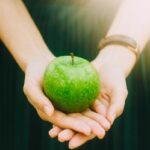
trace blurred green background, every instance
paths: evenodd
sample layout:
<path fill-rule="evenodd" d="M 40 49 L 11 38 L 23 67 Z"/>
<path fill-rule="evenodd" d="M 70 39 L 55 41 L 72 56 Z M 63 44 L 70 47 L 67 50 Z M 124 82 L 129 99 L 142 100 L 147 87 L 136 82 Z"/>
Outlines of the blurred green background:
<path fill-rule="evenodd" d="M 91 60 L 95 58 L 98 52 L 97 47 L 98 42 L 106 33 L 110 26 L 120 4 L 120 0 L 74 0 L 24 0 L 25 3 L 28 9 L 46 42 L 51 51 L 57 56 L 66 55 L 73 51 L 75 55 L 83 57 L 89 60 Z M 0 120 L 0 150 L 67 150 L 67 143 L 61 144 L 55 139 L 50 139 L 48 136 L 48 130 L 50 129 L 51 125 L 40 120 L 35 111 L 28 102 L 22 91 L 24 79 L 24 75 L 2 43 L 0 45 Z M 122 116 L 118 119 L 117 119 L 112 128 L 103 140 L 94 139 L 78 149 L 81 150 L 139 150 L 150 149 L 150 87 L 150 50 L 150 43 L 146 48 L 127 81 L 128 83 L 129 95 L 126 104 L 125 110 Z"/>

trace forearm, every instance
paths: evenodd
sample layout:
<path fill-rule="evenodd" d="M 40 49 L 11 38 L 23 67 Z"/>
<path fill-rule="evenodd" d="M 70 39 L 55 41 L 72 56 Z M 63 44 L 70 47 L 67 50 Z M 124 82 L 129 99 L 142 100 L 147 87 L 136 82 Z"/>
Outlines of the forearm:
<path fill-rule="evenodd" d="M 138 44 L 141 50 L 142 51 L 145 45 L 149 39 L 150 37 L 150 1 L 148 0 L 124 0 L 118 12 L 110 29 L 107 34 L 108 35 L 119 34 L 123 34 L 133 38 Z"/>
<path fill-rule="evenodd" d="M 49 59 L 53 56 L 51 52 L 50 53 L 41 35 L 35 25 L 29 14 L 22 1 L 20 0 L 1 0 L 0 5 L 0 38 L 2 41 L 6 46 L 22 69 L 24 71 L 28 63 L 32 59 L 40 56 Z"/>
<path fill-rule="evenodd" d="M 150 4 L 149 0 L 124 0 L 114 20 L 112 25 L 109 30 L 106 36 L 118 34 L 121 34 L 126 35 L 132 38 L 136 41 L 139 46 L 140 50 L 140 54 L 144 48 L 150 37 L 150 10 L 149 8 Z M 114 46 L 109 46 L 104 48 L 104 50 L 102 50 L 98 57 L 100 57 L 104 59 L 104 57 L 108 57 L 109 58 L 105 58 L 105 61 L 112 59 L 112 60 L 116 61 L 122 65 L 122 67 L 125 71 L 126 76 L 129 74 L 135 63 L 136 59 L 134 53 L 129 50 L 127 50 L 127 48 L 120 46 L 116 46 L 112 45 Z"/>

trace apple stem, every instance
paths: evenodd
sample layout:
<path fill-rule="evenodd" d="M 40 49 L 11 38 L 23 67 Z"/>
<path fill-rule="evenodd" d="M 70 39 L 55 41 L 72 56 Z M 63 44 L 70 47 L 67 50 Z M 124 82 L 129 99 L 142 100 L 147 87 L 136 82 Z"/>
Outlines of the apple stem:
<path fill-rule="evenodd" d="M 74 52 L 70 53 L 72 60 L 72 66 L 74 63 L 74 53 L 72 53 Z"/>

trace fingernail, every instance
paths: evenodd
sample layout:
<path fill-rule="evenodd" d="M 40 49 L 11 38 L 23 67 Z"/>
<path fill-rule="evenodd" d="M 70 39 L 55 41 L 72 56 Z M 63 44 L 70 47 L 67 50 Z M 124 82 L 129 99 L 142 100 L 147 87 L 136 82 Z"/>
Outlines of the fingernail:
<path fill-rule="evenodd" d="M 74 149 L 75 148 L 75 144 L 71 143 L 70 145 L 69 143 L 69 149 Z"/>
<path fill-rule="evenodd" d="M 59 142 L 64 142 L 65 141 L 62 137 L 58 137 Z"/>
<path fill-rule="evenodd" d="M 50 116 L 51 114 L 51 110 L 48 106 L 44 106 L 44 111 L 46 115 Z"/>
<path fill-rule="evenodd" d="M 48 133 L 51 138 L 55 138 L 56 136 L 56 134 L 52 131 L 50 130 Z"/>

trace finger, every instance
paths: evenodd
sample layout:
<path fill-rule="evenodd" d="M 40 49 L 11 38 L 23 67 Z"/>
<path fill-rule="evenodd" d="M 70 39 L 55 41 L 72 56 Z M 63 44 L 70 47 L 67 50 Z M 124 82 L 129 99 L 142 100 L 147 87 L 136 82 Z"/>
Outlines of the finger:
<path fill-rule="evenodd" d="M 57 135 L 58 137 L 58 135 L 62 130 L 62 129 L 56 126 L 55 126 L 48 132 L 50 137 L 53 138 L 55 138 Z"/>
<path fill-rule="evenodd" d="M 74 130 L 77 132 L 84 133 L 82 134 L 89 135 L 91 132 L 91 130 L 89 126 L 85 123 L 62 113 L 58 111 L 54 111 L 52 116 L 51 113 L 52 109 L 49 108 L 53 108 L 52 105 L 48 99 L 48 98 L 45 97 L 39 86 L 35 86 L 33 82 L 29 82 L 31 83 L 25 84 L 24 89 L 25 92 L 31 103 L 40 113 L 42 117 L 43 118 L 48 121 L 53 123 L 62 128 L 66 128 Z"/>
<path fill-rule="evenodd" d="M 106 88 L 108 90 L 103 89 L 102 88 L 98 97 L 99 97 L 100 100 L 102 98 L 108 101 L 110 100 L 110 95 L 111 91 Z"/>
<path fill-rule="evenodd" d="M 69 129 L 66 129 L 62 131 L 58 134 L 58 139 L 61 143 L 62 142 L 68 141 L 74 136 L 75 132 Z"/>
<path fill-rule="evenodd" d="M 73 135 L 73 137 L 69 142 L 69 148 L 72 149 L 76 148 L 82 145 L 88 141 L 94 138 L 96 136 L 92 134 L 93 135 L 87 136 L 77 133 L 74 137 Z"/>
<path fill-rule="evenodd" d="M 47 115 L 46 115 L 42 112 L 41 112 L 43 117 L 48 119 L 46 120 L 52 123 L 61 128 L 66 129 L 72 129 L 74 131 L 79 132 L 86 135 L 90 135 L 91 134 L 91 130 L 90 126 L 81 120 L 74 118 L 59 111 L 55 110 L 52 116 L 51 117 L 47 117 Z"/>
<path fill-rule="evenodd" d="M 32 82 L 29 83 L 29 81 L 27 85 L 27 82 L 24 86 L 24 92 L 26 95 L 30 103 L 37 109 L 41 111 L 47 115 L 50 116 L 53 114 L 54 110 L 54 108 L 52 104 L 49 99 L 45 96 L 40 86 Z"/>
<path fill-rule="evenodd" d="M 99 124 L 95 121 L 89 118 L 84 116 L 74 114 L 76 115 L 72 116 L 74 117 L 82 121 L 83 121 L 91 127 L 92 131 L 93 134 L 97 135 L 98 138 L 102 139 L 103 138 L 105 134 L 105 130 L 102 128 L 100 124 Z"/>
<path fill-rule="evenodd" d="M 55 124 L 63 128 L 67 129 L 71 129 L 77 132 L 78 132 L 82 133 L 86 135 L 90 135 L 91 134 L 91 130 L 90 126 L 83 121 L 72 117 L 63 113 L 58 111 L 54 111 L 54 115 L 52 116 L 51 121 L 55 123 L 53 124 Z"/>
<path fill-rule="evenodd" d="M 88 110 L 82 113 L 84 115 L 89 118 L 91 118 L 91 119 L 96 121 L 97 122 L 107 131 L 110 129 L 110 123 L 106 118 L 99 114 L 94 112 L 89 109 Z"/>
<path fill-rule="evenodd" d="M 38 116 L 44 121 L 48 121 L 47 116 L 46 114 L 41 111 L 37 109 L 36 109 Z"/>
<path fill-rule="evenodd" d="M 104 101 L 104 99 L 100 99 L 100 100 L 97 99 L 93 104 L 91 108 L 93 108 L 91 109 L 105 117 L 107 112 L 108 107 Z"/>
<path fill-rule="evenodd" d="M 119 89 L 117 91 L 117 89 L 112 93 L 112 97 L 110 106 L 108 110 L 107 117 L 111 124 L 113 124 L 114 120 L 121 115 L 124 109 L 126 97 L 127 97 L 127 90 L 121 89 L 121 88 Z"/>

